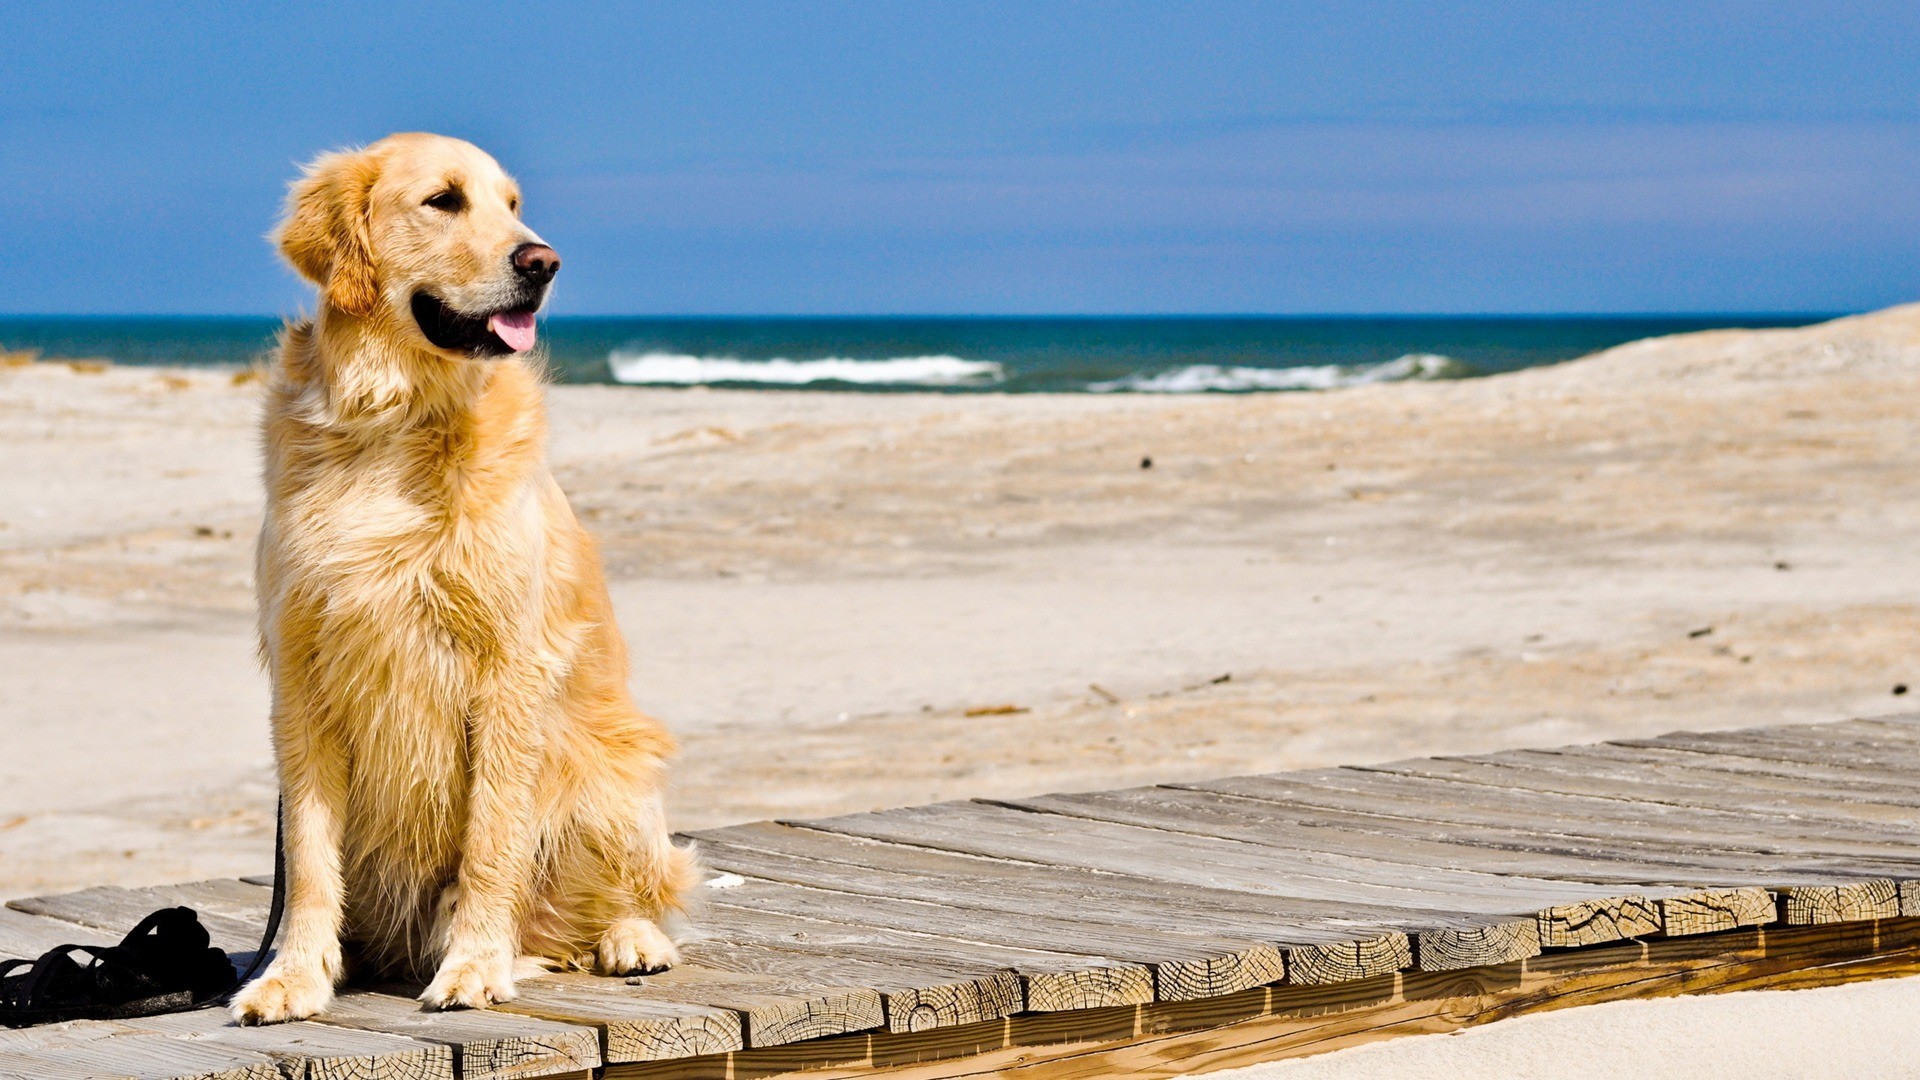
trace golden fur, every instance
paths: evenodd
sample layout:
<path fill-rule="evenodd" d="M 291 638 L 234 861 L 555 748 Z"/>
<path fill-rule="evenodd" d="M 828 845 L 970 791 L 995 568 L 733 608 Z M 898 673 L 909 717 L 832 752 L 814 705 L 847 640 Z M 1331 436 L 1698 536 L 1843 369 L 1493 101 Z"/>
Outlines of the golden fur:
<path fill-rule="evenodd" d="M 658 920 L 678 909 L 695 874 L 691 853 L 670 844 L 659 795 L 671 737 L 630 702 L 626 650 L 615 624 L 597 552 L 547 468 L 542 380 L 518 355 L 489 361 L 434 347 L 408 310 L 420 289 L 475 310 L 506 285 L 513 249 L 539 240 L 519 219 L 517 188 L 488 155 L 460 140 L 411 133 L 317 160 L 294 186 L 277 239 L 286 258 L 321 289 L 317 318 L 286 328 L 264 415 L 266 513 L 256 563 L 263 653 L 273 684 L 272 723 L 286 818 L 287 910 L 280 952 L 265 974 L 237 995 L 232 1012 L 245 1023 L 296 1019 L 323 1011 L 346 968 L 343 941 L 356 969 L 432 979 L 421 999 L 431 1007 L 478 1007 L 512 998 L 517 958 L 617 973 L 668 966 L 678 958 Z M 466 205 L 453 215 L 422 204 L 448 185 L 461 191 Z"/>

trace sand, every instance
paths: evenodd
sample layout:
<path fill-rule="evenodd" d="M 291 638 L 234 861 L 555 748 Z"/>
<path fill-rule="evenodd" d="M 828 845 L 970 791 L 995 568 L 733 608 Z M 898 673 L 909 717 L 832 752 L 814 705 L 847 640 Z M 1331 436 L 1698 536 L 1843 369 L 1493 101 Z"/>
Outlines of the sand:
<path fill-rule="evenodd" d="M 682 737 L 671 810 L 678 827 L 837 813 L 954 797 L 1027 793 L 1900 711 L 1896 684 L 1920 684 L 1913 634 L 1919 612 L 1920 305 L 1797 330 L 1713 332 L 1637 343 L 1565 365 L 1476 380 L 1236 397 L 863 395 L 560 387 L 551 392 L 556 470 L 583 518 L 604 540 L 620 619 L 635 653 L 634 693 Z M 227 373 L 41 363 L 0 367 L 0 796 L 0 895 L 261 871 L 270 865 L 272 792 L 264 680 L 254 661 L 249 562 L 258 514 L 255 384 Z"/>
<path fill-rule="evenodd" d="M 1694 997 L 1614 1002 L 1518 1018 L 1449 1035 L 1417 1036 L 1315 1057 L 1206 1074 L 1215 1080 L 1482 1080 L 1501 1078 L 1568 1080 L 1850 1080 L 1870 1076 L 1898 1078 L 1920 1075 L 1920 1060 L 1911 1031 L 1916 1001 L 1920 1001 L 1920 979 L 1908 978 L 1795 991 L 1756 991 Z"/>

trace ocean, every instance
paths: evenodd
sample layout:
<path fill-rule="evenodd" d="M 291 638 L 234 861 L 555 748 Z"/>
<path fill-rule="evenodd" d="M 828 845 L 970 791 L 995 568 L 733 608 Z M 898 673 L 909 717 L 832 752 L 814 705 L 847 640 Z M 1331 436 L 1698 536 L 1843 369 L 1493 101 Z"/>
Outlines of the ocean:
<path fill-rule="evenodd" d="M 874 391 L 1160 393 L 1219 393 L 1316 390 L 1374 382 L 1471 377 L 1560 362 L 1635 339 L 1711 328 L 1800 326 L 1831 315 L 1433 316 L 815 317 L 554 317 L 541 320 L 541 335 L 554 375 L 560 382 Z M 0 350 L 37 350 L 48 358 L 98 358 L 134 365 L 248 365 L 272 346 L 279 320 L 263 317 L 0 316 Z"/>

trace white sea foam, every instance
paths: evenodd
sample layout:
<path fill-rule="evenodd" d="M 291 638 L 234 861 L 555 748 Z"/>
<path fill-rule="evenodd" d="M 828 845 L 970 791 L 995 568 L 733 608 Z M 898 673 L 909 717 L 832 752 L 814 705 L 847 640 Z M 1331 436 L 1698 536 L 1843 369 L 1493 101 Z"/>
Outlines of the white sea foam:
<path fill-rule="evenodd" d="M 953 386 L 988 384 L 1001 381 L 1005 374 L 999 363 L 969 360 L 949 355 L 901 357 L 878 360 L 860 360 L 840 358 L 747 360 L 730 357 L 710 357 L 660 352 L 614 352 L 608 357 L 614 380 L 625 384 L 684 385 L 735 383 L 774 385 L 802 385 L 819 382 L 837 382 L 866 385 Z"/>
<path fill-rule="evenodd" d="M 1134 375 L 1115 380 L 1091 384 L 1087 389 L 1094 392 L 1192 393 L 1291 390 L 1323 390 L 1385 382 L 1455 378 L 1467 373 L 1465 366 L 1448 357 L 1435 354 L 1409 354 L 1387 362 L 1370 365 L 1326 365 L 1284 368 L 1227 367 L 1207 364 L 1194 365 L 1150 375 Z"/>

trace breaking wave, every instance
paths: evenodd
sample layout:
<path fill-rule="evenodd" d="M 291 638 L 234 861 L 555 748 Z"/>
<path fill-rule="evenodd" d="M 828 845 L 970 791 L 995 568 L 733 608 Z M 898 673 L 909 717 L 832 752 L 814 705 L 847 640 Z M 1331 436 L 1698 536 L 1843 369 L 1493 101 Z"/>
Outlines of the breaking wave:
<path fill-rule="evenodd" d="M 1096 392 L 1182 393 L 1323 390 L 1388 382 L 1432 380 L 1464 377 L 1473 373 L 1468 365 L 1439 354 L 1408 354 L 1387 362 L 1368 365 L 1328 365 L 1282 368 L 1228 367 L 1216 365 L 1194 365 L 1149 375 L 1137 374 L 1114 380 L 1089 384 L 1088 391 Z"/>
<path fill-rule="evenodd" d="M 616 382 L 638 385 L 695 385 L 724 383 L 793 386 L 824 382 L 882 386 L 919 386 L 942 387 L 986 385 L 1002 381 L 1005 373 L 1000 363 L 975 361 L 949 355 L 901 357 L 879 360 L 860 360 L 839 358 L 747 360 L 729 357 L 710 357 L 661 352 L 614 352 L 607 359 Z"/>
<path fill-rule="evenodd" d="M 1032 376 L 1011 377 L 1001 363 L 941 354 L 868 360 L 833 357 L 803 360 L 780 358 L 758 360 L 657 351 L 615 350 L 606 359 L 614 380 L 621 384 L 665 386 L 725 385 L 779 387 L 822 385 L 945 389 L 1044 389 L 1173 394 L 1324 390 L 1378 383 L 1459 378 L 1475 373 L 1469 365 L 1439 354 L 1410 354 L 1378 364 L 1259 367 L 1196 364 L 1155 372 L 1139 372 L 1114 379 L 1081 383 L 1028 385 Z"/>

